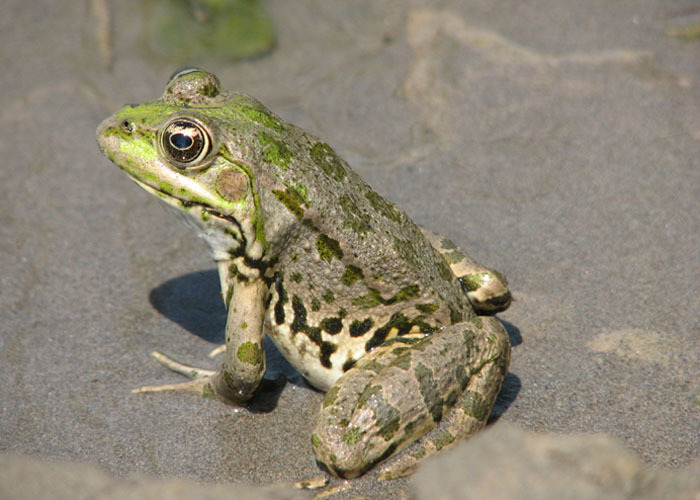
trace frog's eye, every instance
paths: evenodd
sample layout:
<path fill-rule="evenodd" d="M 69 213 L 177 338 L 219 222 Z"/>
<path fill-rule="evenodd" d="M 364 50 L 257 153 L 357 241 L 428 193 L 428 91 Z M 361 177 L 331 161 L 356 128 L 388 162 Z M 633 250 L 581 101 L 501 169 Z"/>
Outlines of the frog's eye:
<path fill-rule="evenodd" d="M 175 167 L 184 168 L 198 166 L 208 157 L 212 149 L 212 139 L 207 129 L 199 122 L 189 118 L 177 117 L 166 123 L 160 134 L 160 146 L 163 154 Z"/>

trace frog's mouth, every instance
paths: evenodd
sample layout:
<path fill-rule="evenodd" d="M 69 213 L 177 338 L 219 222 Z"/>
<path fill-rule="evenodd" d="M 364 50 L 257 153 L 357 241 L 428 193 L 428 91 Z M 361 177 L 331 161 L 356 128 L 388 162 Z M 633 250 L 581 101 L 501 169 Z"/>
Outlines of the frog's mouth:
<path fill-rule="evenodd" d="M 169 193 L 162 190 L 158 189 L 143 181 L 137 178 L 130 175 L 130 179 L 134 182 L 140 187 L 149 193 L 153 195 L 167 204 L 180 209 L 184 208 L 186 201 L 179 198 Z"/>

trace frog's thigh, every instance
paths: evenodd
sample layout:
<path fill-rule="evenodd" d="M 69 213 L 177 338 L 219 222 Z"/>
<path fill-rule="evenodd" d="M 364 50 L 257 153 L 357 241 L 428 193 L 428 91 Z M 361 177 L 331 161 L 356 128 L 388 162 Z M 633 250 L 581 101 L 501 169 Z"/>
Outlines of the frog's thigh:
<path fill-rule="evenodd" d="M 380 473 L 380 479 L 391 479 L 407 475 L 413 470 L 419 461 L 453 444 L 474 434 L 483 428 L 486 423 L 509 367 L 510 355 L 510 343 L 508 335 L 502 324 L 495 317 L 485 316 L 473 320 L 482 325 L 473 341 L 474 357 L 469 359 L 474 363 L 471 375 L 465 389 L 454 406 L 437 428 L 419 440 L 409 453 L 401 455 L 383 467 Z M 455 324 L 452 328 L 460 326 Z"/>
<path fill-rule="evenodd" d="M 488 392 L 470 380 L 478 377 L 486 366 L 507 355 L 498 334 L 491 335 L 473 323 L 462 323 L 420 340 L 398 338 L 374 349 L 338 380 L 326 395 L 312 439 L 317 459 L 332 472 L 343 477 L 353 477 L 363 473 L 373 465 L 424 435 L 436 426 L 457 400 L 464 389 L 473 386 L 473 391 Z M 498 374 L 497 379 L 486 384 L 492 392 L 497 393 L 504 374 Z M 494 399 L 487 394 L 484 404 L 488 405 L 487 414 Z M 492 378 L 490 371 L 484 378 Z M 488 343 L 487 337 L 492 337 L 492 343 Z"/>
<path fill-rule="evenodd" d="M 495 314 L 508 308 L 512 299 L 505 276 L 498 271 L 482 266 L 468 256 L 466 252 L 445 237 L 436 234 L 424 228 L 420 228 L 424 235 L 431 244 L 443 257 L 450 267 L 453 274 L 458 278 L 472 305 L 478 314 Z"/>

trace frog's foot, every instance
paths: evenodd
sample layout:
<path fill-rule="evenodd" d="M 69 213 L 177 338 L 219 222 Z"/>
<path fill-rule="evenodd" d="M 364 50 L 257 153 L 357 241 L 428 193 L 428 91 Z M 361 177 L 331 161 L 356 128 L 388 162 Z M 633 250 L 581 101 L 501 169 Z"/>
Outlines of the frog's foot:
<path fill-rule="evenodd" d="M 294 487 L 300 489 L 312 490 L 316 490 L 324 488 L 328 485 L 330 480 L 327 476 L 323 475 L 324 476 L 317 476 L 311 479 L 301 480 L 294 483 Z"/>
<path fill-rule="evenodd" d="M 213 358 L 226 351 L 226 344 L 222 344 L 211 351 L 208 355 L 208 357 Z"/>
<path fill-rule="evenodd" d="M 501 273 L 492 269 L 482 268 L 480 271 L 457 275 L 460 283 L 468 298 L 476 312 L 481 315 L 491 315 L 506 310 L 510 305 L 512 298 L 505 276 Z"/>
<path fill-rule="evenodd" d="M 512 299 L 505 276 L 498 271 L 481 266 L 450 240 L 425 229 L 420 228 L 424 235 L 435 249 L 441 254 L 458 280 L 477 314 L 482 315 L 492 315 L 505 310 L 509 307 Z"/>
<path fill-rule="evenodd" d="M 192 379 L 191 381 L 175 384 L 170 384 L 155 386 L 146 386 L 134 389 L 130 392 L 134 393 L 155 392 L 175 390 L 181 391 L 194 392 L 204 395 L 208 395 L 213 394 L 213 389 L 211 383 L 211 379 L 216 373 L 215 371 L 198 368 L 181 363 L 157 351 L 153 351 L 151 355 L 154 359 L 171 370 L 184 375 Z"/>

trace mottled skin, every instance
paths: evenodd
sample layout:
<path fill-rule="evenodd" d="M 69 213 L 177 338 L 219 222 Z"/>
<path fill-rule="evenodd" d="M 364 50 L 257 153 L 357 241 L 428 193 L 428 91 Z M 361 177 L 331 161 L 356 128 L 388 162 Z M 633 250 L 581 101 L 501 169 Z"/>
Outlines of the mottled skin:
<path fill-rule="evenodd" d="M 278 348 L 311 384 L 327 393 L 312 440 L 317 459 L 332 472 L 343 477 L 355 477 L 441 424 L 438 430 L 423 438 L 417 452 L 398 459 L 396 466 L 383 471 L 386 478 L 401 475 L 419 459 L 483 427 L 508 368 L 510 344 L 501 322 L 485 315 L 507 309 L 511 299 L 504 276 L 478 265 L 449 241 L 417 227 L 402 211 L 373 191 L 329 146 L 297 127 L 280 119 L 250 96 L 222 91 L 215 75 L 191 68 L 173 75 L 161 99 L 138 106 L 128 106 L 101 124 L 96 135 L 102 151 L 137 183 L 183 216 L 210 245 L 219 271 L 223 297 L 228 310 L 225 359 L 217 372 L 194 369 L 155 354 L 167 366 L 195 377 L 194 381 L 164 388 L 198 389 L 239 405 L 252 398 L 265 372 L 264 335 L 268 333 Z"/>

